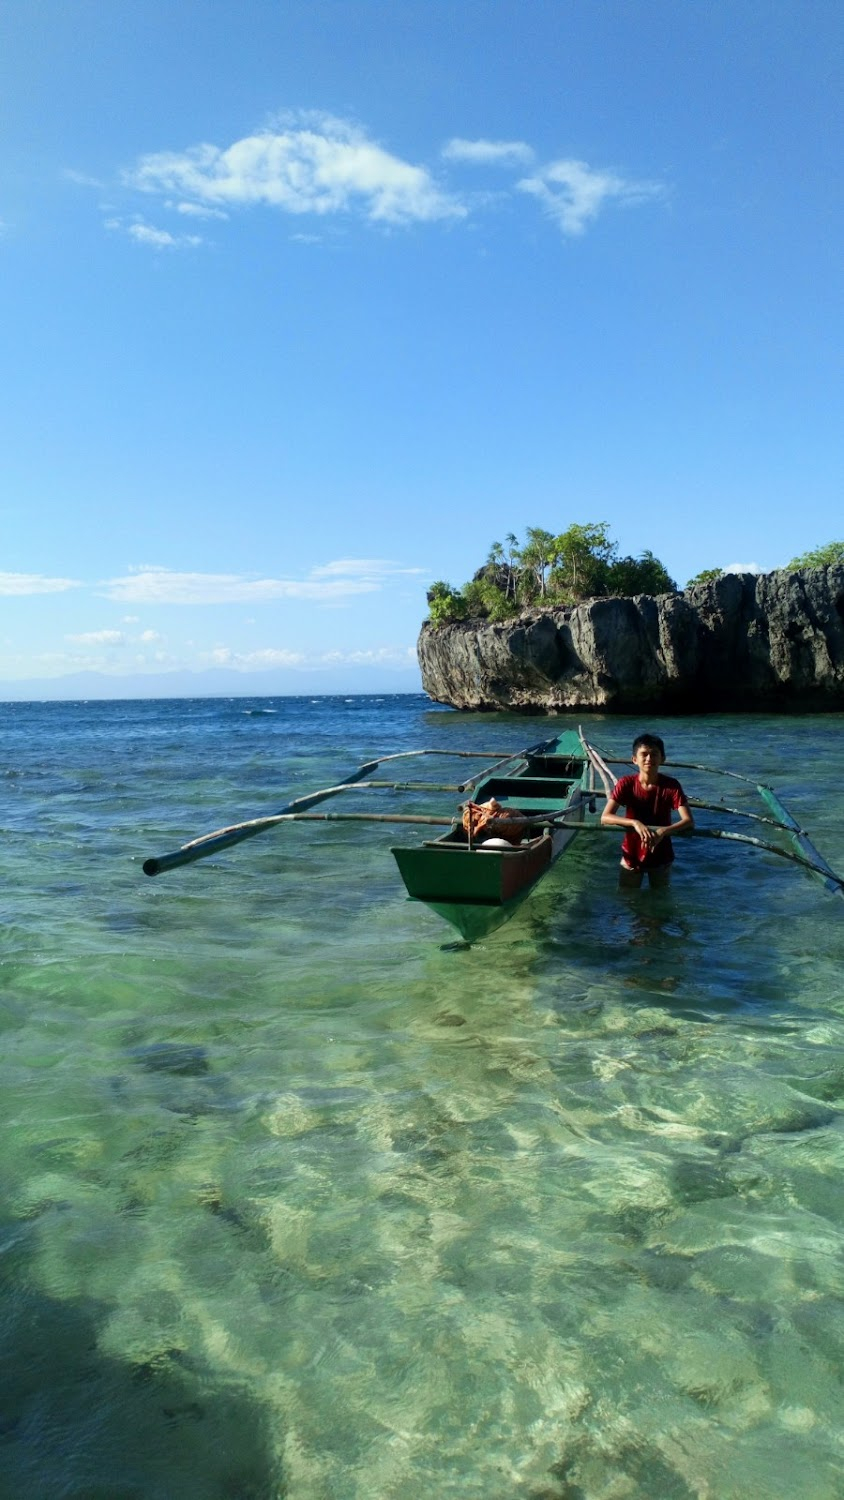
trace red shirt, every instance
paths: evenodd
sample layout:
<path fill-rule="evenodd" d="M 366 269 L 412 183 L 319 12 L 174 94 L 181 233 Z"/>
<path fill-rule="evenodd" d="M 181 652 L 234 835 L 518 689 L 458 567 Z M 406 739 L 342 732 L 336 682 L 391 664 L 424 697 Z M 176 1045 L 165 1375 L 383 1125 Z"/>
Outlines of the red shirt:
<path fill-rule="evenodd" d="M 687 805 L 687 799 L 679 782 L 673 778 L 659 774 L 655 784 L 647 787 L 642 784 L 637 773 L 621 778 L 612 789 L 611 799 L 623 807 L 627 816 L 649 825 L 670 827 L 672 812 Z M 626 831 L 622 846 L 622 857 L 634 869 L 648 869 L 670 864 L 675 858 L 670 838 L 664 838 L 649 855 L 643 850 L 642 842 L 635 830 Z"/>

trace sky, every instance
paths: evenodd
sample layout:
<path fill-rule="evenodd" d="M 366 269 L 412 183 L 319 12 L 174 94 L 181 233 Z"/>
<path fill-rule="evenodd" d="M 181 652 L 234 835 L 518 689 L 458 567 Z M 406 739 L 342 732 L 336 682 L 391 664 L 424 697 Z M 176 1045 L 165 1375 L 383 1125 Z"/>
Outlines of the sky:
<path fill-rule="evenodd" d="M 654 551 L 680 586 L 704 567 L 772 569 L 842 534 L 843 195 L 841 158 L 844 7 L 836 0 L 316 0 L 4 0 L 0 23 L 0 697 L 227 692 L 418 691 L 415 644 L 433 579 L 463 584 L 507 533 L 604 521 L 623 555 Z"/>

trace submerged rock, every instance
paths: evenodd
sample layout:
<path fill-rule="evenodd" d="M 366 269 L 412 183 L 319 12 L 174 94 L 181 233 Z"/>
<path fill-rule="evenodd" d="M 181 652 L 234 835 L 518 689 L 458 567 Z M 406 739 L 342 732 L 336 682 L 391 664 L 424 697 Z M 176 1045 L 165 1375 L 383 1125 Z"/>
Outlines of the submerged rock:
<path fill-rule="evenodd" d="M 626 712 L 643 709 L 681 713 L 730 710 L 837 711 L 844 709 L 844 565 L 764 574 L 730 574 L 676 593 L 628 598 L 596 598 L 570 608 L 532 608 L 503 623 L 472 619 L 437 628 L 424 623 L 417 647 L 424 689 L 432 699 L 459 708 L 535 712 L 592 709 Z"/>
<path fill-rule="evenodd" d="M 129 1049 L 129 1056 L 147 1071 L 185 1077 L 202 1077 L 210 1072 L 210 1062 L 205 1048 L 195 1044 L 162 1042 L 137 1046 Z"/>

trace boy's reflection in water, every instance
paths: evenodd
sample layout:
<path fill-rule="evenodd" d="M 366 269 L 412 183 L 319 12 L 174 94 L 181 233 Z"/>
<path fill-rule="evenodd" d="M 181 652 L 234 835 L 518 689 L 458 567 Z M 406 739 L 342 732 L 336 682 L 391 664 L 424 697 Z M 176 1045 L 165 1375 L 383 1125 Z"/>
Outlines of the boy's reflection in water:
<path fill-rule="evenodd" d="M 684 919 L 670 887 L 662 887 L 645 890 L 620 887 L 619 900 L 622 909 L 614 923 L 613 943 L 644 951 L 637 954 L 636 971 L 625 974 L 623 982 L 626 987 L 672 993 L 676 991 L 681 981 L 681 972 L 685 962 L 685 946 L 692 934 L 692 929 Z"/>

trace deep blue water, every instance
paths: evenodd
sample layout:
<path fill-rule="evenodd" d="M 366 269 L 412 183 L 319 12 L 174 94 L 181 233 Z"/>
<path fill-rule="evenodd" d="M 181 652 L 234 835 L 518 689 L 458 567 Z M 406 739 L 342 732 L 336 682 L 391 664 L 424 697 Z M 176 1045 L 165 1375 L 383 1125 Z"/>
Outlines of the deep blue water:
<path fill-rule="evenodd" d="M 453 714 L 412 697 L 3 704 L 0 1005 L 3 1147 L 0 1175 L 0 1497 L 4 1500 L 408 1500 L 456 1495 L 463 1500 L 839 1500 L 844 1493 L 841 1372 L 844 1367 L 844 903 L 782 859 L 702 840 L 681 842 L 670 892 L 618 893 L 616 837 L 583 836 L 506 927 L 469 951 L 450 949 L 451 931 L 405 896 L 388 848 L 397 834 L 381 825 L 290 825 L 207 861 L 148 881 L 140 864 L 213 827 L 278 810 L 292 795 L 333 783 L 374 753 L 423 748 L 513 750 L 552 733 L 557 720 Z M 834 867 L 844 868 L 843 716 L 632 720 L 584 716 L 590 738 L 621 755 L 642 726 L 663 732 L 674 759 L 727 766 L 773 784 Z M 689 792 L 755 807 L 742 786 L 680 773 Z M 466 765 L 430 757 L 399 764 L 412 779 L 460 780 Z M 402 811 L 450 811 L 456 798 L 405 794 Z M 342 803 L 388 810 L 389 792 Z"/>

